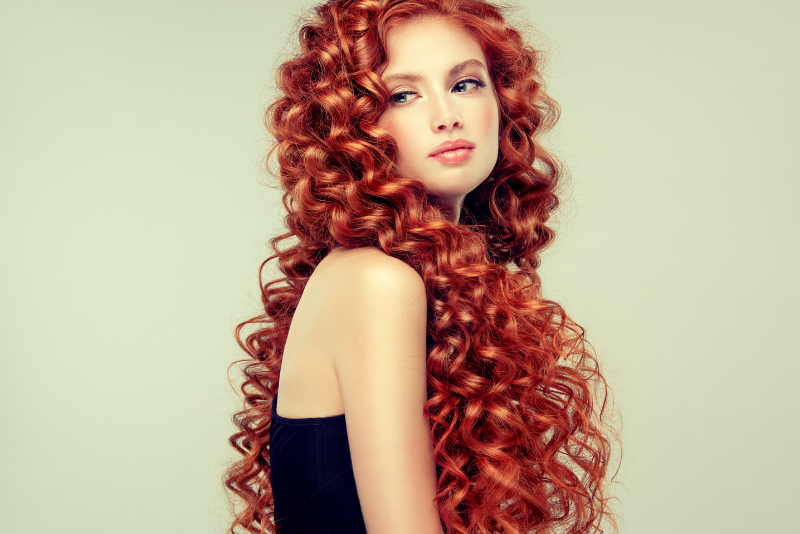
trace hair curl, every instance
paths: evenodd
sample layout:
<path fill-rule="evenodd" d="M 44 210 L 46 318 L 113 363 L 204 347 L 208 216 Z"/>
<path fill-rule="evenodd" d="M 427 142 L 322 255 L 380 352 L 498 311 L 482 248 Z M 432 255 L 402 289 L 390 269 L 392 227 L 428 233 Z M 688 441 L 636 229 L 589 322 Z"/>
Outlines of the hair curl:
<path fill-rule="evenodd" d="M 428 305 L 428 399 L 424 410 L 429 419 L 438 475 L 436 503 L 447 533 L 601 532 L 601 520 L 612 516 L 605 485 L 611 448 L 603 422 L 608 389 L 584 332 L 557 303 L 541 298 L 540 253 L 555 237 L 546 221 L 559 204 L 555 189 L 564 171 L 558 160 L 543 147 L 540 136 L 558 121 L 559 107 L 544 91 L 540 53 L 525 42 L 520 32 L 507 25 L 499 7 L 480 0 L 332 0 L 315 8 L 315 16 L 300 29 L 300 52 L 279 67 L 276 78 L 282 94 L 265 112 L 265 124 L 275 140 L 266 160 L 277 152 L 287 231 L 269 241 L 274 254 L 262 263 L 258 273 L 265 313 L 237 325 L 234 337 L 251 358 L 242 361 L 244 408 L 232 417 L 239 430 L 229 441 L 242 456 L 225 472 L 225 486 L 246 504 L 228 529 L 232 533 L 239 525 L 252 533 L 281 531 L 274 518 L 268 446 L 272 399 L 277 393 L 281 361 L 290 323 L 306 283 L 319 263 L 333 247 L 375 247 L 415 268 L 426 284 Z M 394 166 L 397 143 L 376 124 L 390 97 L 376 71 L 387 59 L 385 46 L 388 29 L 418 16 L 439 16 L 472 33 L 484 51 L 500 107 L 499 158 L 488 179 L 466 197 L 458 225 L 451 223 L 427 196 L 424 183 L 402 177 Z M 263 285 L 261 275 L 264 265 L 276 257 L 283 277 Z M 283 251 L 278 243 L 293 236 L 298 241 Z M 259 327 L 243 339 L 242 328 L 251 324 Z"/>

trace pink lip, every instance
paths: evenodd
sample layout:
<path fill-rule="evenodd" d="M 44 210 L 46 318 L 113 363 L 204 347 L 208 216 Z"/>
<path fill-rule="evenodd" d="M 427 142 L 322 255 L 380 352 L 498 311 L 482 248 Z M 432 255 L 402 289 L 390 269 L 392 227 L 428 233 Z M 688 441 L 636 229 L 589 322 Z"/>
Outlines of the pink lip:
<path fill-rule="evenodd" d="M 459 148 L 457 149 L 444 151 L 434 155 L 432 157 L 438 161 L 445 163 L 458 163 L 467 159 L 473 150 L 472 148 Z"/>
<path fill-rule="evenodd" d="M 450 151 L 454 151 L 457 149 L 473 149 L 476 145 L 461 138 L 453 140 L 446 140 L 436 147 L 429 155 L 430 157 L 434 157 L 443 152 Z M 470 150 L 465 151 L 458 151 L 461 152 L 465 152 L 468 156 Z"/>

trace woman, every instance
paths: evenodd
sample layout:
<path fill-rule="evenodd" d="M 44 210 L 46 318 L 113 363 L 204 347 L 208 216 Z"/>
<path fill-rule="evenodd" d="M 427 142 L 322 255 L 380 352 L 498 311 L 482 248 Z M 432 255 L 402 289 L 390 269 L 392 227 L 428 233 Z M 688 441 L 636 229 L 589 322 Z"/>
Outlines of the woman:
<path fill-rule="evenodd" d="M 275 139 L 288 231 L 272 240 L 274 255 L 285 277 L 262 286 L 265 313 L 237 327 L 237 340 L 255 361 L 244 367 L 245 409 L 233 417 L 240 430 L 230 440 L 243 457 L 226 472 L 226 486 L 247 504 L 231 525 L 254 532 L 484 533 L 591 532 L 610 514 L 604 489 L 610 449 L 601 421 L 605 404 L 605 382 L 579 328 L 556 303 L 541 298 L 538 254 L 554 237 L 546 221 L 558 203 L 555 189 L 562 171 L 539 138 L 557 120 L 557 105 L 542 91 L 538 54 L 505 22 L 498 8 L 479 0 L 332 0 L 316 8 L 316 17 L 300 31 L 301 52 L 280 67 L 277 80 L 284 95 L 270 106 L 265 119 Z M 281 251 L 276 244 L 292 236 L 298 240 Z M 242 341 L 242 326 L 259 326 Z"/>

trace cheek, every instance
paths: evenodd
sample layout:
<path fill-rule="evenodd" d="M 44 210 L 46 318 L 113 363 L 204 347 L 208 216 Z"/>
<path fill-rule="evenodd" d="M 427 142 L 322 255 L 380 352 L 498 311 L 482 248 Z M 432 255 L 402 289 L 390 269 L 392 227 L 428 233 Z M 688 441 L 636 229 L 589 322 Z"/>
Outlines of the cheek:
<path fill-rule="evenodd" d="M 483 106 L 481 106 L 476 115 L 476 124 L 479 128 L 487 137 L 492 136 L 497 137 L 499 134 L 499 112 L 496 103 L 490 102 Z"/>
<path fill-rule="evenodd" d="M 419 135 L 414 135 L 416 130 L 408 125 L 397 122 L 393 122 L 387 125 L 386 129 L 396 142 L 398 150 L 398 163 L 407 162 L 412 159 L 414 154 L 418 151 Z"/>

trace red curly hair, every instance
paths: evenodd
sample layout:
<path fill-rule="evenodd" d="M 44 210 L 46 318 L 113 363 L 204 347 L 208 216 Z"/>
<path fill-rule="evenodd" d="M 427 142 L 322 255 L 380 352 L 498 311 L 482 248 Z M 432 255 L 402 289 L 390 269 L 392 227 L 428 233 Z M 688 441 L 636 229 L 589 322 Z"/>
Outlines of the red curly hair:
<path fill-rule="evenodd" d="M 281 362 L 290 324 L 307 281 L 323 258 L 335 247 L 375 247 L 415 268 L 426 286 L 428 309 L 428 398 L 424 410 L 429 420 L 438 475 L 436 505 L 447 533 L 601 532 L 601 521 L 612 517 L 606 483 L 611 445 L 603 419 L 608 389 L 582 328 L 570 319 L 559 304 L 542 298 L 538 254 L 555 238 L 547 219 L 559 204 L 555 188 L 564 172 L 560 162 L 541 145 L 541 136 L 558 121 L 559 107 L 544 91 L 540 70 L 541 54 L 526 43 L 520 33 L 507 25 L 499 7 L 480 0 L 331 0 L 314 8 L 314 16 L 300 29 L 300 51 L 278 68 L 277 82 L 282 95 L 266 111 L 265 122 L 275 141 L 266 158 L 277 152 L 287 231 L 269 241 L 274 254 L 262 263 L 259 275 L 264 313 L 238 325 L 234 336 L 251 358 L 242 361 L 244 408 L 232 417 L 239 430 L 229 441 L 242 456 L 225 473 L 225 486 L 245 504 L 229 528 L 230 533 L 240 526 L 252 533 L 282 531 L 275 523 L 268 448 L 272 398 L 278 393 Z M 398 145 L 376 122 L 388 102 L 389 92 L 376 73 L 387 60 L 385 44 L 388 29 L 420 16 L 443 18 L 473 34 L 485 53 L 500 109 L 499 159 L 487 180 L 465 197 L 459 225 L 451 223 L 427 197 L 424 183 L 402 177 L 394 165 Z M 265 264 L 276 257 L 283 277 L 263 285 L 261 275 Z M 258 328 L 243 339 L 242 329 L 250 324 Z M 287 238 L 297 238 L 283 251 L 277 245 Z"/>

